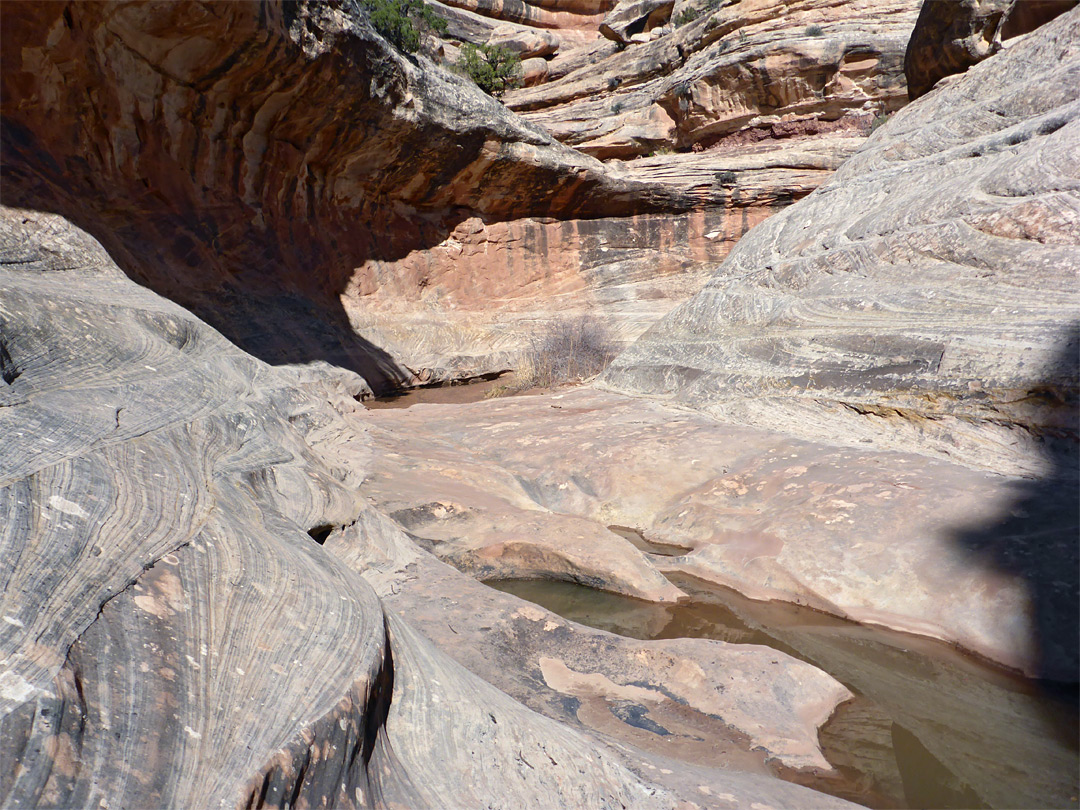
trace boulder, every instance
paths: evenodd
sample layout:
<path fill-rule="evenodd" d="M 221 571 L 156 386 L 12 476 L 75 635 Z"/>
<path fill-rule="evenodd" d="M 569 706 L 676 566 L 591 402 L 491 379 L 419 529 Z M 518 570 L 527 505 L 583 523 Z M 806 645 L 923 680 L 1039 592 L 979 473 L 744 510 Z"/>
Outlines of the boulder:
<path fill-rule="evenodd" d="M 666 24 L 670 18 L 674 3 L 673 0 L 623 0 L 605 17 L 599 28 L 601 35 L 622 45 L 642 41 L 633 38 Z"/>
<path fill-rule="evenodd" d="M 538 57 L 536 58 L 524 59 L 521 64 L 522 80 L 524 86 L 532 86 L 543 82 L 546 78 L 548 71 L 548 65 L 547 60 Z"/>
<path fill-rule="evenodd" d="M 944 78 L 960 73 L 1000 50 L 1003 40 L 1027 33 L 1077 5 L 1076 0 L 925 0 L 906 52 L 904 67 L 911 100 L 922 96 Z"/>
<path fill-rule="evenodd" d="M 538 57 L 546 57 L 554 55 L 559 49 L 560 42 L 557 36 L 547 31 L 532 29 L 523 30 L 504 26 L 500 26 L 493 30 L 487 40 L 487 44 L 505 48 L 520 57 L 523 61 Z"/>

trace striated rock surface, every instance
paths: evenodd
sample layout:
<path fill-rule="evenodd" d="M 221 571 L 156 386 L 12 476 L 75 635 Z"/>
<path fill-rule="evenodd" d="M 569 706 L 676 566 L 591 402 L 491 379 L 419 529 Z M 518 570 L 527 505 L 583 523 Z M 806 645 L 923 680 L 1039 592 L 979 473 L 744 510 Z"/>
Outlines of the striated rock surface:
<path fill-rule="evenodd" d="M 646 34 L 670 21 L 674 0 L 623 0 L 605 17 L 599 28 L 600 33 L 607 38 L 624 46 L 629 44 L 635 34 Z"/>
<path fill-rule="evenodd" d="M 564 142 L 603 159 L 639 157 L 663 149 L 704 149 L 722 143 L 724 138 L 738 132 L 761 133 L 771 139 L 785 135 L 769 133 L 769 127 L 783 123 L 787 137 L 811 134 L 838 126 L 852 136 L 866 135 L 875 115 L 893 111 L 907 101 L 902 59 L 919 5 L 911 0 L 865 5 L 819 0 L 783 4 L 773 0 L 747 0 L 710 5 L 675 3 L 674 18 L 684 24 L 654 26 L 646 21 L 671 5 L 627 3 L 611 13 L 626 13 L 634 29 L 649 30 L 648 40 L 619 50 L 611 45 L 592 45 L 586 58 L 563 53 L 550 65 L 549 82 L 506 95 L 507 105 Z M 610 31 L 620 42 L 630 38 Z"/>
<path fill-rule="evenodd" d="M 608 218 L 628 231 L 634 223 L 620 218 L 694 209 L 697 197 L 617 176 L 519 120 L 464 79 L 442 71 L 424 58 L 405 59 L 377 36 L 351 4 L 170 4 L 20 4 L 5 9 L 3 32 L 3 192 L 5 202 L 68 214 L 97 236 L 130 276 L 192 309 L 241 346 L 273 362 L 324 360 L 358 371 L 377 389 L 415 381 L 408 358 L 395 357 L 352 328 L 364 307 L 343 307 L 340 297 L 351 285 L 364 289 L 376 262 L 393 263 L 446 242 L 463 222 L 555 217 L 570 220 Z M 447 279 L 427 276 L 416 283 L 436 296 L 483 274 L 483 263 L 458 262 Z M 495 285 L 495 298 L 513 296 L 517 287 Z"/>
<path fill-rule="evenodd" d="M 651 778 L 667 760 L 640 748 L 612 746 L 580 724 L 575 729 L 541 716 L 447 657 L 379 600 L 374 588 L 393 591 L 402 566 L 439 565 L 366 504 L 356 489 L 373 457 L 355 395 L 363 386 L 356 375 L 320 366 L 272 368 L 240 351 L 189 313 L 127 280 L 95 241 L 56 216 L 6 208 L 0 211 L 0 339 L 5 367 L 0 403 L 0 510 L 6 517 L 0 537 L 0 751 L 12 767 L 0 772 L 0 802 L 13 806 L 236 806 L 475 807 L 491 803 L 519 807 L 748 807 L 761 799 L 776 807 L 844 805 L 766 776 L 701 767 L 673 778 Z M 729 651 L 721 644 L 639 646 L 653 657 L 630 668 L 635 652 L 589 631 L 587 643 L 611 649 L 600 670 L 616 688 L 659 704 L 672 667 L 729 664 L 751 674 L 778 658 L 776 652 Z M 795 764 L 820 761 L 813 730 L 848 692 L 809 666 L 788 661 L 791 691 L 783 700 L 761 696 L 739 706 L 735 726 L 797 713 L 771 747 Z M 584 662 L 560 664 L 552 655 L 553 689 L 582 690 L 557 680 L 565 668 L 595 681 Z M 677 697 L 712 713 L 718 704 L 705 683 Z M 520 602 L 501 597 L 506 622 L 521 622 Z M 543 651 L 543 624 L 516 631 Z M 560 637 L 585 633 L 561 622 Z M 439 580 L 420 584 L 427 599 Z M 521 665 L 504 661 L 509 679 Z M 631 677 L 659 685 L 633 687 Z"/>
<path fill-rule="evenodd" d="M 618 53 L 595 29 L 611 6 L 592 2 L 525 4 L 519 14 L 500 4 L 435 5 L 456 41 L 501 42 L 532 56 L 531 78 L 546 95 L 535 106 L 526 93 L 511 104 L 534 119 L 529 124 L 423 56 L 404 58 L 373 32 L 354 2 L 237 4 L 11 4 L 3 14 L 3 201 L 68 215 L 99 238 L 129 276 L 189 308 L 242 348 L 272 363 L 324 361 L 359 372 L 375 391 L 504 370 L 537 326 L 561 314 L 589 314 L 607 323 L 618 342 L 627 343 L 702 285 L 708 271 L 749 228 L 820 184 L 855 149 L 874 112 L 904 99 L 898 56 L 909 25 L 909 3 L 879 11 L 871 28 L 819 1 L 780 16 L 769 2 L 740 3 L 653 42 Z M 721 145 L 724 154 L 678 155 L 607 166 L 560 145 L 549 133 L 599 155 L 641 155 L 665 145 Z M 632 118 L 620 132 L 611 129 L 607 106 L 616 104 Z M 565 15 L 568 27 L 535 27 L 544 15 Z M 811 22 L 824 24 L 824 37 L 804 34 Z M 612 144 L 594 151 L 585 141 Z"/>
<path fill-rule="evenodd" d="M 384 546 L 361 545 L 349 528 L 328 538 L 326 548 L 366 573 L 386 604 L 409 620 L 451 657 L 535 710 L 574 727 L 595 731 L 642 751 L 679 760 L 681 766 L 734 771 L 734 785 L 757 784 L 757 789 L 785 795 L 785 785 L 770 785 L 765 778 L 775 763 L 796 770 L 833 771 L 820 752 L 816 730 L 851 693 L 825 673 L 769 648 L 696 639 L 641 641 L 581 627 L 541 608 L 484 585 L 425 554 L 419 554 L 400 532 Z M 716 771 L 706 779 L 719 793 L 726 778 Z"/>
<path fill-rule="evenodd" d="M 910 449 L 1001 473 L 1048 474 L 1075 450 L 1077 402 L 1077 271 L 1080 254 L 1080 10 L 1065 14 L 948 85 L 900 111 L 823 187 L 744 237 L 702 292 L 667 316 L 611 366 L 603 384 L 620 391 L 655 396 L 720 417 L 847 445 Z M 1061 454 L 1046 445 L 1064 436 Z"/>

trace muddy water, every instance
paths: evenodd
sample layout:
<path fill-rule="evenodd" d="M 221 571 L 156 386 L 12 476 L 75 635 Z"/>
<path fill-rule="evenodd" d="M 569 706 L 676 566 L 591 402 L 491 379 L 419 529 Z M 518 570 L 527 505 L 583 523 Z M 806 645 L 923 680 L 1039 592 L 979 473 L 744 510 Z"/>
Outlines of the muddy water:
<path fill-rule="evenodd" d="M 781 777 L 876 808 L 1043 808 L 1078 807 L 1075 694 L 1061 700 L 1033 683 L 977 661 L 945 644 L 882 629 L 864 627 L 797 606 L 755 602 L 728 590 L 676 575 L 671 579 L 692 597 L 686 603 L 664 607 L 563 582 L 509 581 L 487 583 L 496 588 L 541 605 L 572 621 L 641 640 L 695 637 L 768 645 L 828 671 L 857 696 L 839 708 L 819 734 L 823 750 L 834 769 L 834 773 L 777 771 Z"/>
<path fill-rule="evenodd" d="M 416 388 L 392 395 L 364 401 L 364 405 L 370 409 L 406 408 L 416 404 L 462 404 L 476 402 L 486 398 L 493 389 L 501 385 L 505 385 L 505 375 L 500 374 L 487 378 L 481 378 L 460 383 Z"/>

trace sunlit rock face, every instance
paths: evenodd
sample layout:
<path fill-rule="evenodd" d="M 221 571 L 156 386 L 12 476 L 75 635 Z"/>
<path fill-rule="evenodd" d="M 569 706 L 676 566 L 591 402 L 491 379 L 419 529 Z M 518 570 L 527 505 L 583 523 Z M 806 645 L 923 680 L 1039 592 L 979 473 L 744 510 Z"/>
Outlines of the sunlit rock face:
<path fill-rule="evenodd" d="M 601 29 L 609 38 L 558 56 L 551 61 L 546 82 L 506 95 L 508 105 L 564 142 L 603 159 L 632 159 L 664 149 L 699 150 L 741 142 L 772 141 L 829 132 L 843 132 L 853 137 L 866 136 L 875 116 L 898 109 L 907 99 L 902 60 L 920 5 L 913 0 L 895 0 L 867 5 L 820 0 L 786 3 L 771 0 L 711 3 L 686 1 L 673 4 L 630 2 L 617 6 Z"/>
<path fill-rule="evenodd" d="M 1048 444 L 1063 436 L 1076 449 L 1076 297 L 1080 247 L 1077 158 L 1080 153 L 1080 12 L 1073 10 L 899 112 L 821 189 L 773 218 L 742 240 L 701 293 L 676 309 L 613 363 L 604 383 L 614 389 L 653 396 L 722 417 L 849 444 L 912 449 L 999 472 L 1045 473 L 1057 464 Z"/>

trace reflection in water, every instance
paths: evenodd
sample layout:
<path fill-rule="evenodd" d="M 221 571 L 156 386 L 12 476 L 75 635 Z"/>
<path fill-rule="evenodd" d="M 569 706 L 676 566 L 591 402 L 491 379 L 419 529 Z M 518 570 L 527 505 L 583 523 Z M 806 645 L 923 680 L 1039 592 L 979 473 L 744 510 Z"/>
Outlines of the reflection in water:
<path fill-rule="evenodd" d="M 368 409 L 384 409 L 407 408 L 417 404 L 465 404 L 485 399 L 491 390 L 502 384 L 498 380 L 507 372 L 501 372 L 481 376 L 471 380 L 449 384 L 425 386 L 400 391 L 363 402 Z"/>
<path fill-rule="evenodd" d="M 637 639 L 696 637 L 768 645 L 828 671 L 858 696 L 841 708 L 821 731 L 822 748 L 840 777 L 781 773 L 786 778 L 876 807 L 971 808 L 1052 808 L 1077 806 L 1077 749 L 1052 731 L 1048 718 L 1069 710 L 1035 689 L 1033 683 L 980 663 L 942 643 L 882 629 L 861 626 L 797 606 L 755 602 L 730 591 L 687 578 L 672 578 L 692 599 L 676 606 L 656 605 L 568 583 L 540 581 L 501 581 L 487 584 L 543 606 L 574 622 Z"/>

